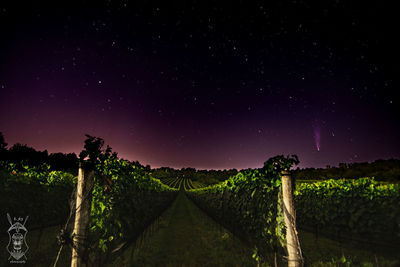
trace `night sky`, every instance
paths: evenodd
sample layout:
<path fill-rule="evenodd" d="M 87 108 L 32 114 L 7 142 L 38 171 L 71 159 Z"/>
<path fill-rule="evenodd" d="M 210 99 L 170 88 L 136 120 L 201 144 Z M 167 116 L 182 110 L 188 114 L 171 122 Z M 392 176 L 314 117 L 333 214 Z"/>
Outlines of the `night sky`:
<path fill-rule="evenodd" d="M 121 157 L 157 167 L 161 166 L 218 169 L 260 167 L 269 157 L 281 154 L 298 154 L 302 167 L 323 167 L 341 162 L 359 162 L 400 157 L 400 133 L 399 118 L 395 115 L 400 99 L 394 95 L 398 48 L 395 7 L 381 1 L 335 1 L 186 1 L 182 4 L 118 1 L 83 1 L 79 3 L 47 3 L 42 1 L 14 2 L 17 6 L 0 3 L 0 129 L 10 147 L 17 142 L 51 152 L 81 152 L 86 133 L 103 138 Z"/>

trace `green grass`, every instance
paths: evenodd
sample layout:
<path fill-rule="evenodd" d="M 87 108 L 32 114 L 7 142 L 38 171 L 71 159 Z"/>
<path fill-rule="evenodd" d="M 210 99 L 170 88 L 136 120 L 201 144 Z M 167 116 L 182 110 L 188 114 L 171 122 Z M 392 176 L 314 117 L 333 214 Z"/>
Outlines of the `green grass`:
<path fill-rule="evenodd" d="M 245 245 L 226 230 L 222 228 L 200 210 L 181 192 L 173 204 L 163 217 L 158 230 L 144 242 L 144 244 L 135 250 L 133 246 L 126 250 L 124 254 L 112 265 L 116 266 L 256 266 L 256 262 L 251 256 L 253 251 Z"/>

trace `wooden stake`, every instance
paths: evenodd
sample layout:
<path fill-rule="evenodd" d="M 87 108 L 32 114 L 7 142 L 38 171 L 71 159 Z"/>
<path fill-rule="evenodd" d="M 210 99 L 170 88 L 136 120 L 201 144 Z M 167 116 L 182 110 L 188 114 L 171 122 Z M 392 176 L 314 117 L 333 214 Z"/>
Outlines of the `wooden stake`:
<path fill-rule="evenodd" d="M 73 245 L 72 254 L 71 267 L 80 267 L 85 266 L 86 259 L 84 259 L 86 252 L 86 242 L 88 229 L 90 221 L 91 201 L 91 191 L 93 187 L 94 181 L 94 170 L 89 171 L 85 178 L 85 171 L 80 163 L 79 167 L 78 180 L 76 198 L 76 206 L 74 227 L 73 236 Z"/>
<path fill-rule="evenodd" d="M 283 205 L 284 219 L 286 227 L 286 245 L 288 253 L 288 267 L 297 267 L 302 266 L 302 258 L 300 244 L 297 233 L 296 224 L 295 211 L 294 207 L 293 194 L 292 179 L 288 171 L 282 171 L 282 189 Z"/>

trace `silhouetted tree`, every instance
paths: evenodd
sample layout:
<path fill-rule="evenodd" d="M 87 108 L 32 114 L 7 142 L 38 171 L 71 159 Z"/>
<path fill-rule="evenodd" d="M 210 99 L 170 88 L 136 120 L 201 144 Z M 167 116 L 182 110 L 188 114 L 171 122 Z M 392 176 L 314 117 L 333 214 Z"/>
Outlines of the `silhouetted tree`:
<path fill-rule="evenodd" d="M 79 155 L 79 160 L 83 163 L 87 158 L 87 162 L 90 167 L 94 167 L 93 166 L 97 161 L 102 152 L 102 149 L 104 145 L 104 141 L 102 138 L 96 137 L 86 134 L 85 136 L 87 137 L 85 141 L 84 142 L 84 148 Z M 108 148 L 111 150 L 108 146 L 107 150 Z"/>
<path fill-rule="evenodd" d="M 78 158 L 76 154 L 74 153 L 65 154 L 63 153 L 51 153 L 48 157 L 47 161 L 51 168 L 55 170 L 59 170 L 68 171 L 74 173 L 77 171 L 78 167 Z"/>
<path fill-rule="evenodd" d="M 8 145 L 5 141 L 5 140 L 4 136 L 2 132 L 0 132 L 0 150 L 6 150 L 7 145 Z"/>
<path fill-rule="evenodd" d="M 13 162 L 19 162 L 23 161 L 30 165 L 36 166 L 45 163 L 48 157 L 48 153 L 47 150 L 41 151 L 37 151 L 33 148 L 28 146 L 25 144 L 15 143 L 8 151 L 8 159 Z"/>
<path fill-rule="evenodd" d="M 7 157 L 7 152 L 8 152 L 6 148 L 7 146 L 7 142 L 6 144 L 5 139 L 2 132 L 0 132 L 0 160 L 5 160 Z"/>

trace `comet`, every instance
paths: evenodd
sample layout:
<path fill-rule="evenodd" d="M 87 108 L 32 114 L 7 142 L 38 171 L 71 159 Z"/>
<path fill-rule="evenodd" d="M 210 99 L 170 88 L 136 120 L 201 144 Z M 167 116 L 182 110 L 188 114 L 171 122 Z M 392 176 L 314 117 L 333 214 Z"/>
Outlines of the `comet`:
<path fill-rule="evenodd" d="M 320 151 L 320 127 L 317 123 L 313 124 L 313 128 L 315 144 L 317 151 Z"/>

